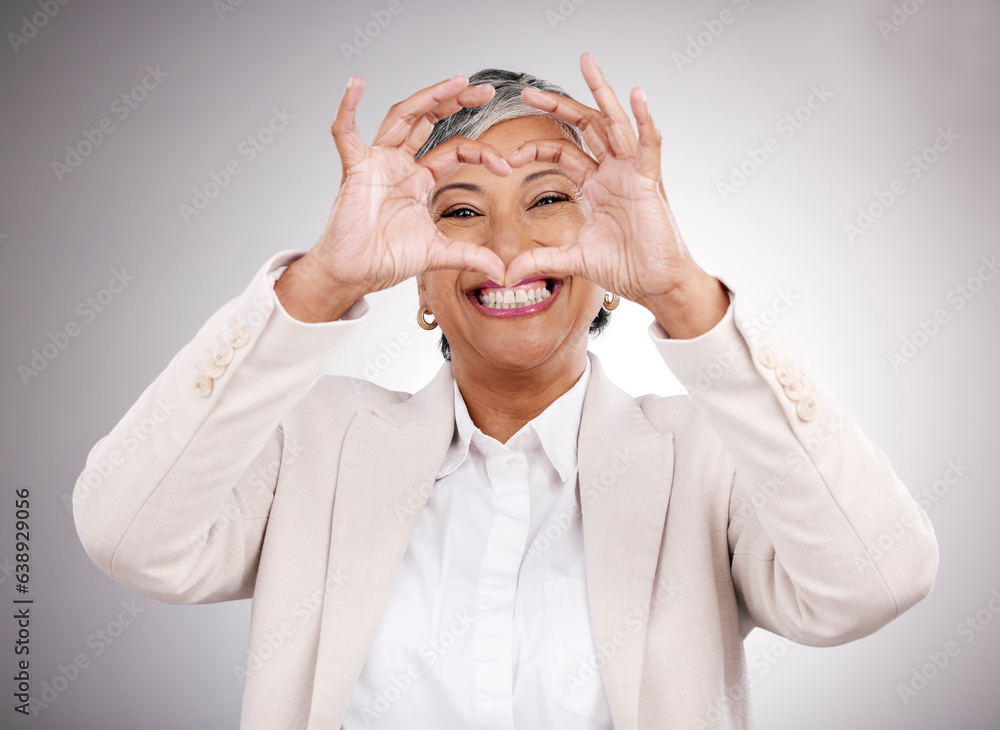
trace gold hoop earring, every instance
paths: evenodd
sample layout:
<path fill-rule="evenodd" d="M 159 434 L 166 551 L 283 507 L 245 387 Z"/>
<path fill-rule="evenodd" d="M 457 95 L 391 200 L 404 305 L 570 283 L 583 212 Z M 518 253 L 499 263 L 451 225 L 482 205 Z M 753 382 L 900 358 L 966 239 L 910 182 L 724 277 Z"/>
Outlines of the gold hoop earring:
<path fill-rule="evenodd" d="M 604 308 L 609 311 L 616 309 L 620 302 L 620 298 L 618 295 L 611 292 L 606 292 L 603 303 Z"/>
<path fill-rule="evenodd" d="M 425 315 L 429 313 L 426 306 L 422 306 L 418 309 L 417 318 L 417 324 L 423 329 L 429 331 L 435 329 L 438 325 L 437 320 L 426 321 Z"/>

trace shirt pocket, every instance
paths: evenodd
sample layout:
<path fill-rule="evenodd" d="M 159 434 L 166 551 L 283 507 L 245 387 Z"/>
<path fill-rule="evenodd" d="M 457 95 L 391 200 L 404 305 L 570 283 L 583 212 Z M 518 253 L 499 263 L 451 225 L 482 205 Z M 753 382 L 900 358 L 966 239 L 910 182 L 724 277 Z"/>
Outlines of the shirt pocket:
<path fill-rule="evenodd" d="M 550 644 L 551 681 L 553 702 L 563 709 L 586 718 L 599 727 L 611 730 L 613 726 L 597 659 L 590 618 L 586 579 L 571 577 L 561 577 L 544 583 L 546 614 Z"/>

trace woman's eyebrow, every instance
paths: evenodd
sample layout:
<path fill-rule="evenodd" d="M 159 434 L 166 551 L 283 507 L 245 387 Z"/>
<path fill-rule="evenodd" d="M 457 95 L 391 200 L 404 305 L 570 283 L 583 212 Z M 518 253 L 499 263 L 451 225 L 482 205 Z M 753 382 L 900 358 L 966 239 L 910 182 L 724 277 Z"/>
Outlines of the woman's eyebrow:
<path fill-rule="evenodd" d="M 432 196 L 429 204 L 432 206 L 440 194 L 449 189 L 457 189 L 464 190 L 475 193 L 483 193 L 482 188 L 476 184 L 456 182 L 442 186 Z M 557 168 L 548 168 L 531 173 L 525 176 L 521 183 L 522 187 L 531 183 L 540 178 L 551 175 L 558 175 L 565 178 L 575 185 L 571 179 L 563 172 Z"/>
<path fill-rule="evenodd" d="M 477 185 L 469 183 L 453 183 L 440 187 L 432 196 L 429 205 L 433 206 L 438 196 L 447 190 L 452 189 L 456 189 L 465 190 L 476 193 L 482 193 L 482 188 Z"/>
<path fill-rule="evenodd" d="M 550 175 L 558 175 L 565 178 L 575 185 L 571 179 L 563 172 L 557 168 L 548 168 L 534 172 L 526 176 L 522 181 L 521 185 L 524 186 L 529 184 L 540 178 Z"/>

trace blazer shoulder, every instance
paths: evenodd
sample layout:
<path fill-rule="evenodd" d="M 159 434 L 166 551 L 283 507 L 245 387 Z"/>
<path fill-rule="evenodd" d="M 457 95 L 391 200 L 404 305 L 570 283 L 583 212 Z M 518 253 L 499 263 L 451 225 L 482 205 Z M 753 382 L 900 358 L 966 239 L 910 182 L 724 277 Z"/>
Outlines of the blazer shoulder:
<path fill-rule="evenodd" d="M 634 399 L 650 424 L 661 433 L 672 433 L 676 459 L 684 463 L 691 461 L 701 464 L 701 469 L 707 469 L 708 465 L 721 470 L 720 475 L 731 475 L 733 464 L 729 453 L 721 436 L 687 394 L 664 396 L 648 394 Z"/>
<path fill-rule="evenodd" d="M 716 434 L 694 404 L 690 396 L 686 394 L 679 394 L 664 396 L 653 394 L 646 394 L 635 398 L 637 404 L 650 424 L 661 433 L 670 432 L 676 436 L 703 432 L 707 435 Z"/>
<path fill-rule="evenodd" d="M 401 402 L 411 398 L 413 394 L 405 391 L 395 391 L 358 377 L 339 375 L 323 375 L 296 405 L 283 419 L 285 423 L 303 420 L 312 423 L 329 423 L 330 419 L 341 420 L 347 423 L 351 421 L 356 413 L 363 410 L 372 410 L 389 404 Z"/>

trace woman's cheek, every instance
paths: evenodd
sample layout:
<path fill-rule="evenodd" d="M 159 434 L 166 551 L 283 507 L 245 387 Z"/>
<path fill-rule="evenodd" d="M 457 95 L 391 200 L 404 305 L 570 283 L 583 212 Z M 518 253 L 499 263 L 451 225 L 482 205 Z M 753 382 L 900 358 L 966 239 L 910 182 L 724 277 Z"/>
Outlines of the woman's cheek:
<path fill-rule="evenodd" d="M 443 235 L 453 240 L 471 243 L 477 245 L 481 245 L 485 242 L 486 238 L 483 226 L 474 224 L 468 224 L 464 225 L 452 223 L 447 219 L 442 219 L 437 224 L 438 231 Z"/>
<path fill-rule="evenodd" d="M 543 246 L 560 246 L 565 245 L 573 241 L 584 222 L 583 216 L 571 213 L 563 213 L 547 216 L 543 219 L 535 221 L 532 227 L 534 240 Z"/>

